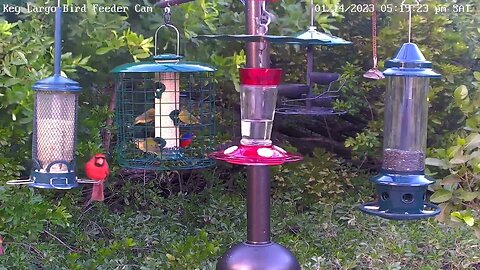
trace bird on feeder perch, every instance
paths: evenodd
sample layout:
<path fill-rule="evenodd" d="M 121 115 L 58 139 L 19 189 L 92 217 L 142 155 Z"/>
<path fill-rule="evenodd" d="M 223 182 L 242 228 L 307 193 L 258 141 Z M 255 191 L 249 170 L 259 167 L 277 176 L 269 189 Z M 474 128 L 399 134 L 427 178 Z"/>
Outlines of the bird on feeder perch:
<path fill-rule="evenodd" d="M 104 154 L 95 154 L 85 165 L 85 171 L 88 178 L 97 182 L 93 186 L 91 196 L 86 205 L 87 205 L 94 201 L 104 201 L 104 182 L 110 173 L 109 167 Z"/>

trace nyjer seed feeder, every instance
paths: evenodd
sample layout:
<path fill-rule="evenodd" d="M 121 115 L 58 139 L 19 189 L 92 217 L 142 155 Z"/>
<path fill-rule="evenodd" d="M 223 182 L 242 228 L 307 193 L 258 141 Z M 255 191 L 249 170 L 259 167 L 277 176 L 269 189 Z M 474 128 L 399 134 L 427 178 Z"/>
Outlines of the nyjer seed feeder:
<path fill-rule="evenodd" d="M 287 162 L 292 162 L 302 160 L 301 156 L 289 153 L 283 149 L 272 144 L 271 137 L 273 123 L 276 105 L 278 89 L 282 73 L 282 69 L 258 68 L 241 68 L 240 74 L 241 130 L 242 134 L 242 138 L 239 146 L 233 146 L 223 151 L 214 152 L 209 155 L 212 158 L 228 162 L 233 164 L 246 165 L 280 165 Z"/>
<path fill-rule="evenodd" d="M 426 142 L 427 138 L 428 106 L 427 96 L 429 89 L 429 78 L 438 78 L 442 76 L 432 70 L 432 63 L 426 60 L 415 43 L 404 43 L 395 57 L 385 63 L 386 69 L 383 73 L 387 79 L 387 84 L 385 98 L 383 159 L 381 175 L 377 176 L 372 179 L 377 188 L 378 202 L 364 204 L 360 208 L 363 212 L 389 219 L 404 220 L 426 218 L 439 214 L 439 206 L 425 202 L 427 187 L 434 182 L 431 178 L 424 175 Z"/>
<path fill-rule="evenodd" d="M 112 71 L 116 78 L 116 118 L 117 140 L 116 153 L 119 164 L 124 168 L 158 170 L 176 170 L 202 168 L 208 167 L 214 164 L 207 156 L 207 152 L 213 148 L 213 139 L 215 134 L 214 105 L 215 94 L 213 76 L 215 69 L 211 67 L 200 63 L 184 61 L 183 57 L 179 55 L 179 30 L 167 21 L 164 25 L 160 26 L 155 33 L 155 53 L 150 61 L 129 63 L 116 67 Z M 177 54 L 157 54 L 157 38 L 159 31 L 164 28 L 173 29 L 177 36 Z"/>

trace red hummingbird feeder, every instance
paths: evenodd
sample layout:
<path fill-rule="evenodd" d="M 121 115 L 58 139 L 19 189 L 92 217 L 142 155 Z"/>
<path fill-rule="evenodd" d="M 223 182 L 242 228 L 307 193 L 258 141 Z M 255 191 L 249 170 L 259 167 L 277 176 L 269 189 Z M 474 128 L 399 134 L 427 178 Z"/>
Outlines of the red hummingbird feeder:
<path fill-rule="evenodd" d="M 282 69 L 258 68 L 240 68 L 240 75 L 241 129 L 242 134 L 242 138 L 239 146 L 232 146 L 222 151 L 218 151 L 210 154 L 209 158 L 225 161 L 229 163 L 241 165 L 258 165 L 273 166 L 296 161 L 302 160 L 301 155 L 291 154 L 279 147 L 272 144 L 271 135 L 276 105 L 278 89 L 281 79 L 282 73 Z"/>

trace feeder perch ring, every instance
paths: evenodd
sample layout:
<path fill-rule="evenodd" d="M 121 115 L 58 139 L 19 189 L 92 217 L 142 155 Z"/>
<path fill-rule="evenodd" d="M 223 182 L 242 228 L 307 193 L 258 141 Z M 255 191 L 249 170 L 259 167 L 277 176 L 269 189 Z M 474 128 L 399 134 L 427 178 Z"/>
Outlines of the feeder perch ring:
<path fill-rule="evenodd" d="M 253 166 L 257 165 L 260 166 L 272 166 L 281 165 L 285 163 L 300 161 L 304 158 L 301 155 L 289 153 L 280 147 L 272 145 L 264 145 L 248 146 L 240 144 L 239 146 L 232 146 L 224 150 L 211 153 L 209 157 L 213 159 L 224 161 L 231 164 Z"/>
<path fill-rule="evenodd" d="M 77 179 L 77 183 L 82 184 L 97 184 L 100 182 L 98 181 L 97 181 L 89 179 Z"/>
<path fill-rule="evenodd" d="M 30 179 L 22 179 L 18 180 L 10 180 L 6 182 L 9 185 L 20 185 L 33 184 L 34 182 Z"/>
<path fill-rule="evenodd" d="M 431 203 L 425 203 L 424 208 L 421 213 L 417 213 L 411 214 L 407 212 L 402 213 L 398 213 L 386 212 L 389 210 L 383 211 L 379 210 L 379 206 L 378 206 L 377 202 L 371 202 L 360 205 L 359 208 L 362 212 L 373 215 L 392 220 L 414 220 L 427 218 L 435 216 L 439 214 L 441 210 L 439 206 Z M 427 210 L 425 209 L 430 208 L 434 210 Z"/>

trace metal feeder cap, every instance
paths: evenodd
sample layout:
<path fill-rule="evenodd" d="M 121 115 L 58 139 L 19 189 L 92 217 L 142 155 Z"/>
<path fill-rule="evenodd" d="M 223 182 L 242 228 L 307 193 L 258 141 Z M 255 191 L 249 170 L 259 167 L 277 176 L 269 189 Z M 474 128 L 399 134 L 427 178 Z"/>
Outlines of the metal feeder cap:
<path fill-rule="evenodd" d="M 78 92 L 82 89 L 81 88 L 78 82 L 59 75 L 55 75 L 45 79 L 35 82 L 33 86 L 32 85 L 33 90 L 38 91 L 49 91 L 70 92 Z"/>
<path fill-rule="evenodd" d="M 441 75 L 432 70 L 432 63 L 426 60 L 422 53 L 416 44 L 412 43 L 404 43 L 397 53 L 394 58 L 385 62 L 385 66 L 387 69 L 382 73 L 386 76 L 398 76 L 421 77 L 426 77 L 437 78 L 441 77 Z"/>

